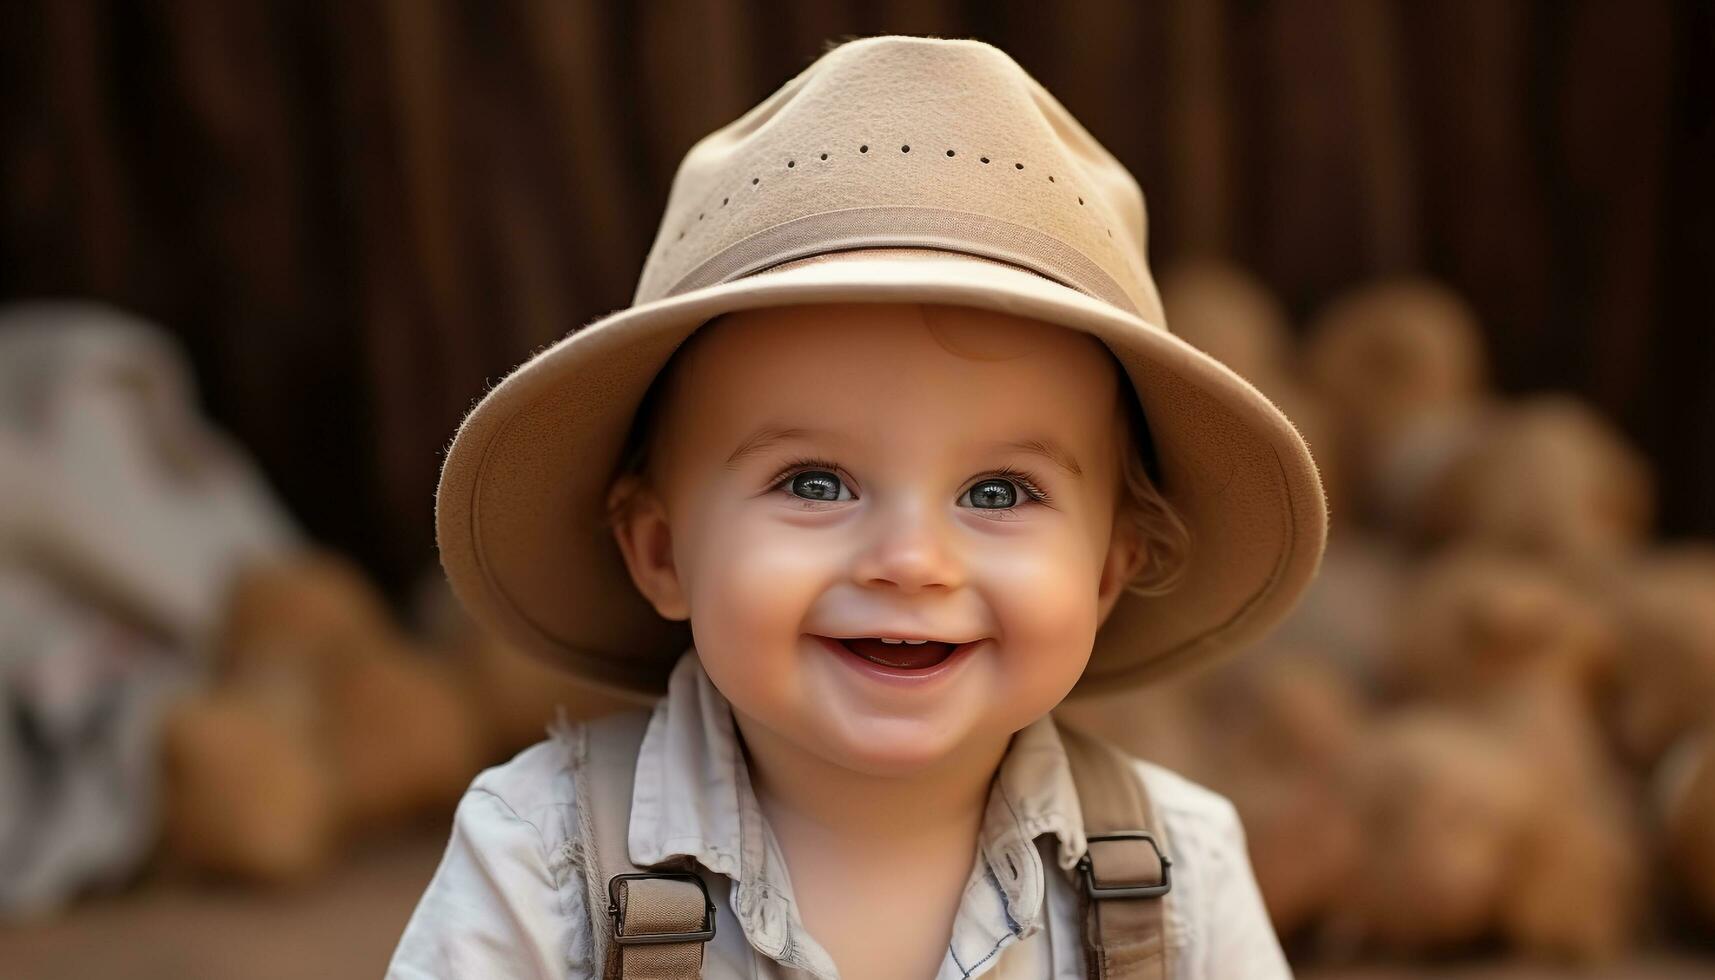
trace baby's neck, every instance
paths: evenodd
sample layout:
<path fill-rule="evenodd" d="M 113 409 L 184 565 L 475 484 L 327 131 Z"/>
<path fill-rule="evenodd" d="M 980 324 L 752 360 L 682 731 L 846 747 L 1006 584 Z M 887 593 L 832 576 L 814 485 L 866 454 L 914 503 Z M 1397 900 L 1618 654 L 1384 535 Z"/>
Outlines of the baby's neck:
<path fill-rule="evenodd" d="M 967 744 L 929 768 L 906 776 L 873 776 L 836 765 L 736 714 L 757 799 L 777 836 L 803 842 L 818 841 L 827 848 L 853 854 L 873 852 L 899 856 L 919 850 L 937 850 L 956 845 L 965 850 L 973 848 L 986 806 L 991 782 L 1011 739 L 1007 738 Z"/>
<path fill-rule="evenodd" d="M 977 842 L 991 782 L 1010 739 L 966 747 L 929 769 L 903 777 L 876 777 L 840 767 L 736 715 L 750 765 L 751 779 L 767 821 L 782 851 L 801 919 L 810 934 L 833 958 L 841 976 L 855 980 L 934 975 L 947 950 L 960 901 L 977 857 Z"/>

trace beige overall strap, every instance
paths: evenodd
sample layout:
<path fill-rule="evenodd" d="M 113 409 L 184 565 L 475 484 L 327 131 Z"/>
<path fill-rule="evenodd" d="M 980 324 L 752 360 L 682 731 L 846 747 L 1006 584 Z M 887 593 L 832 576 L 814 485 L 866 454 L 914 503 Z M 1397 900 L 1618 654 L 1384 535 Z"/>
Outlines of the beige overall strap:
<path fill-rule="evenodd" d="M 1129 759 L 1113 746 L 1090 735 L 1059 725 L 1082 812 L 1089 849 L 1077 868 L 1087 973 L 1091 980 L 1165 980 L 1169 975 L 1169 956 L 1165 936 L 1164 896 L 1171 889 L 1170 862 L 1159 846 L 1160 832 L 1145 792 Z"/>
<path fill-rule="evenodd" d="M 693 873 L 643 870 L 629 863 L 629 819 L 637 755 L 649 718 L 648 711 L 622 713 L 582 725 L 582 755 L 576 781 L 580 836 L 586 861 L 587 900 L 597 955 L 604 964 L 603 980 L 693 980 L 701 975 L 704 945 L 713 935 L 715 912 L 703 882 Z"/>

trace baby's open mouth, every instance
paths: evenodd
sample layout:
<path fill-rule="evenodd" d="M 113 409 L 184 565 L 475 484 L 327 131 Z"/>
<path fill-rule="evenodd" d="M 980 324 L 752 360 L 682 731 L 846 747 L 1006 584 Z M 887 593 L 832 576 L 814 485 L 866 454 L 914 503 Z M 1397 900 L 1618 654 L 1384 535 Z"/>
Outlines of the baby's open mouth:
<path fill-rule="evenodd" d="M 926 669 L 942 663 L 959 647 L 955 643 L 929 640 L 920 643 L 886 642 L 878 637 L 839 638 L 835 640 L 856 655 L 873 663 L 890 668 L 906 670 Z"/>

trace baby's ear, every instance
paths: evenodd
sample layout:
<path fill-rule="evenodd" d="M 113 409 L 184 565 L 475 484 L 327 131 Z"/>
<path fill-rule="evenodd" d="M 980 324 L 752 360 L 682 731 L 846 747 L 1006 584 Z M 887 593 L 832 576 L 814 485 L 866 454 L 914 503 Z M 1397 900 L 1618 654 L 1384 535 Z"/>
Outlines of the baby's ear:
<path fill-rule="evenodd" d="M 688 606 L 673 559 L 671 528 L 664 506 L 652 487 L 637 474 L 625 474 L 615 480 L 609 490 L 607 501 L 611 527 L 633 583 L 663 618 L 681 621 L 689 618 Z"/>
<path fill-rule="evenodd" d="M 1123 513 L 1115 523 L 1098 585 L 1098 625 L 1105 622 L 1126 586 L 1141 571 L 1148 556 L 1146 541 L 1135 522 L 1126 518 Z"/>

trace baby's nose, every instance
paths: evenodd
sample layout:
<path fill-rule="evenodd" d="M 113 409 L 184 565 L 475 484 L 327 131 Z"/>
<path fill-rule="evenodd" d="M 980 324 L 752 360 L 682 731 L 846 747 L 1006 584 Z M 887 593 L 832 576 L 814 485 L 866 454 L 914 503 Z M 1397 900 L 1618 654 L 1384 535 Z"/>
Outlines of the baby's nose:
<path fill-rule="evenodd" d="M 927 506 L 899 507 L 878 517 L 874 531 L 854 564 L 854 579 L 865 586 L 891 586 L 907 593 L 934 588 L 953 589 L 965 584 L 965 566 L 947 522 L 933 515 Z"/>

